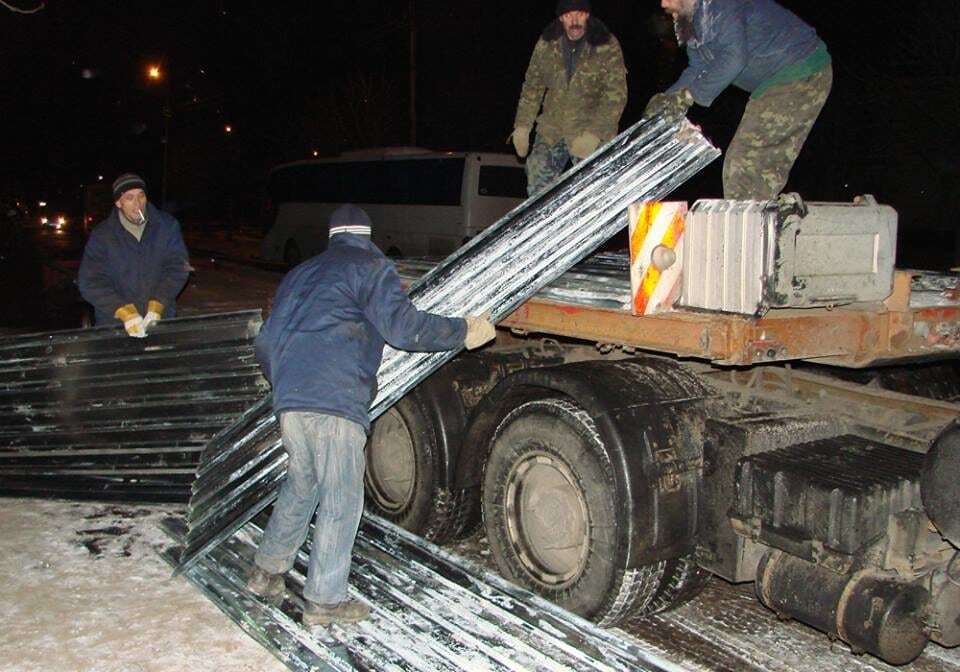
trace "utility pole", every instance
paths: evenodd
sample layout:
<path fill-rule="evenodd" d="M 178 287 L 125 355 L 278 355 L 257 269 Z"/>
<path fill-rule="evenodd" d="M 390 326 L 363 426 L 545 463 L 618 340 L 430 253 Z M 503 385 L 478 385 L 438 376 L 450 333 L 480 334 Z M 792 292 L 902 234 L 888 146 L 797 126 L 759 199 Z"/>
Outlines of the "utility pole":
<path fill-rule="evenodd" d="M 416 33 L 415 10 L 415 0 L 409 0 L 408 9 L 409 33 L 409 140 L 410 146 L 416 146 L 417 142 L 417 136 L 416 129 L 417 125 L 416 116 Z"/>
<path fill-rule="evenodd" d="M 163 153 L 162 158 L 161 193 L 161 208 L 167 208 L 168 161 L 169 146 L 170 142 L 169 136 L 170 132 L 170 122 L 172 115 L 172 110 L 168 93 L 165 98 L 162 111 L 164 122 Z"/>

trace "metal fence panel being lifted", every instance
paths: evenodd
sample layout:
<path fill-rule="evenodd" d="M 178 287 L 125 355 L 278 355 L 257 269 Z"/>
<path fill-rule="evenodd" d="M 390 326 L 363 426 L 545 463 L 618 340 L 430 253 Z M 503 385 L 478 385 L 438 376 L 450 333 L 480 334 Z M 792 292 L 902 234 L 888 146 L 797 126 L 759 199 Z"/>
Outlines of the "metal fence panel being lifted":
<path fill-rule="evenodd" d="M 152 327 L 146 339 L 129 338 L 121 326 L 31 334 L 0 339 L 0 495 L 148 501 L 187 501 L 203 447 L 209 439 L 264 395 L 268 388 L 254 357 L 253 342 L 262 322 L 260 310 L 161 321 Z"/>
<path fill-rule="evenodd" d="M 633 125 L 540 193 L 536 194 L 438 265 L 411 288 L 410 297 L 420 309 L 447 315 L 461 316 L 489 312 L 494 321 L 502 319 L 625 226 L 624 213 L 630 202 L 663 199 L 720 154 L 687 120 L 671 124 L 656 116 Z M 285 471 L 286 457 L 280 442 L 279 431 L 268 397 L 249 410 L 239 422 L 213 438 L 202 456 L 188 516 L 189 530 L 181 564 L 185 569 L 272 502 Z M 369 414 L 373 420 L 424 378 L 458 353 L 454 351 L 435 353 L 400 352 L 387 347 L 378 375 L 379 392 Z"/>

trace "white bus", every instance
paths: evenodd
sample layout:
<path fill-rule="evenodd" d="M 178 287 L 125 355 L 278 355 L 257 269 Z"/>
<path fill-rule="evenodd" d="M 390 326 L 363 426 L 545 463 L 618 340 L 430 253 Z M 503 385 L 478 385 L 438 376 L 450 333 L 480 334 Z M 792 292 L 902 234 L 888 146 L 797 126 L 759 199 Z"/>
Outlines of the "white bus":
<path fill-rule="evenodd" d="M 341 203 L 353 203 L 365 209 L 373 220 L 373 241 L 389 256 L 446 256 L 526 199 L 526 178 L 522 165 L 510 154 L 434 152 L 410 148 L 387 150 L 366 150 L 348 153 L 336 158 L 307 160 L 280 165 L 270 172 L 268 188 L 274 214 L 273 224 L 260 249 L 264 258 L 291 266 L 326 249 L 329 215 Z"/>

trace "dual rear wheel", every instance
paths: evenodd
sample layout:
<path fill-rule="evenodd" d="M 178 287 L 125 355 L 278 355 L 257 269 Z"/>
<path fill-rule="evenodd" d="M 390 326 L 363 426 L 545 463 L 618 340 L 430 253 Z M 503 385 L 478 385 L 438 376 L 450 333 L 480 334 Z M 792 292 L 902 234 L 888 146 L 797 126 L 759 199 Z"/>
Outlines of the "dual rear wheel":
<path fill-rule="evenodd" d="M 690 598 L 702 588 L 708 576 L 690 557 L 666 560 L 640 567 L 629 567 L 627 560 L 625 508 L 618 504 L 614 470 L 592 418 L 581 408 L 565 398 L 545 398 L 524 403 L 507 413 L 494 435 L 485 473 L 482 501 L 485 528 L 497 566 L 503 575 L 576 613 L 608 626 L 632 617 L 663 611 Z"/>
<path fill-rule="evenodd" d="M 628 565 L 625 508 L 619 505 L 614 470 L 593 420 L 585 410 L 566 398 L 544 398 L 525 402 L 506 412 L 493 436 L 484 474 L 481 502 L 485 529 L 497 567 L 505 577 L 578 614 L 606 625 L 669 609 L 697 594 L 709 576 L 690 557 L 672 558 L 636 568 Z M 442 461 L 437 429 L 414 395 L 408 395 L 375 422 L 368 445 L 366 482 L 368 505 L 373 511 L 430 540 L 442 542 L 464 529 L 463 518 L 477 505 L 441 487 Z"/>

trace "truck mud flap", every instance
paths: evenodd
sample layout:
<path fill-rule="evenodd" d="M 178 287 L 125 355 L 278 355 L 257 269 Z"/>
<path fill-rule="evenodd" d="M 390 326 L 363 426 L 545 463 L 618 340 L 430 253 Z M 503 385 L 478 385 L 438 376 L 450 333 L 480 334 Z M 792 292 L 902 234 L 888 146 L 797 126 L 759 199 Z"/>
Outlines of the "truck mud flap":
<path fill-rule="evenodd" d="M 107 327 L 33 334 L 0 339 L 0 495 L 164 502 L 187 502 L 202 450 L 210 438 L 269 391 L 254 357 L 253 342 L 262 322 L 259 310 L 160 321 L 145 339 L 130 339 L 121 327 Z"/>
<path fill-rule="evenodd" d="M 447 315 L 471 315 L 489 312 L 494 322 L 504 318 L 548 283 L 554 280 L 625 226 L 624 212 L 631 202 L 661 199 L 689 179 L 720 154 L 687 120 L 671 124 L 656 116 L 642 120 L 613 139 L 542 192 L 536 194 L 462 247 L 413 285 L 408 293 L 418 308 Z M 191 507 L 188 520 L 190 528 L 182 562 L 188 566 L 221 540 L 225 539 L 275 498 L 278 480 L 274 471 L 263 471 L 264 482 L 258 482 L 254 472 L 260 467 L 246 466 L 245 452 L 248 448 L 261 453 L 257 464 L 279 464 L 283 450 L 275 438 L 269 455 L 263 452 L 263 445 L 234 443 L 226 436 L 213 440 L 203 454 L 194 494 L 218 502 L 218 506 L 240 513 L 226 517 L 206 512 L 198 516 Z M 387 347 L 378 374 L 378 394 L 369 413 L 375 419 L 427 375 L 455 356 L 458 352 L 422 353 L 400 352 Z M 262 419 L 272 418 L 269 403 L 263 403 L 250 413 Z M 239 466 L 234 470 L 207 468 L 208 464 L 226 462 Z M 275 420 L 270 420 L 275 437 L 278 433 Z"/>
<path fill-rule="evenodd" d="M 203 591 L 221 610 L 292 670 L 466 670 L 678 670 L 685 669 L 662 658 L 655 649 L 598 627 L 522 589 L 379 518 L 364 516 L 354 549 L 350 595 L 371 605 L 371 619 L 354 625 L 309 629 L 299 623 L 303 605 L 302 590 L 309 547 L 306 543 L 287 579 L 286 598 L 277 606 L 264 603 L 244 587 L 265 518 L 263 514 L 214 549 L 184 573 L 187 578 Z M 181 519 L 167 519 L 163 529 L 177 543 L 182 543 L 187 530 Z M 172 547 L 162 554 L 170 564 L 176 566 L 180 548 Z"/>

